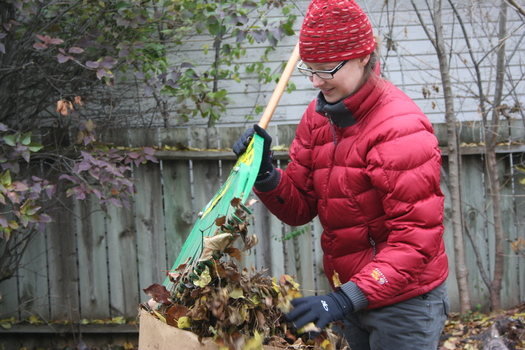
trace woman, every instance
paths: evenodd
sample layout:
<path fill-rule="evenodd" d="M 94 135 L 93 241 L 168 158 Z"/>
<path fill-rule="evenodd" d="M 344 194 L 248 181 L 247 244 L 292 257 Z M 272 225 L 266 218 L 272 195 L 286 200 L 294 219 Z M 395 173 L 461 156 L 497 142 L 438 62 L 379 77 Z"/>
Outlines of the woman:
<path fill-rule="evenodd" d="M 290 151 L 291 161 L 285 171 L 273 167 L 270 149 L 271 137 L 257 125 L 249 129 L 232 147 L 237 155 L 243 153 L 251 136 L 256 132 L 265 139 L 265 150 L 258 178 L 255 184 L 255 192 L 268 209 L 282 221 L 293 226 L 304 225 L 318 215 L 323 227 L 322 241 L 324 271 L 332 284 L 336 272 L 342 284 L 326 295 L 311 296 L 292 300 L 293 309 L 285 316 L 299 328 L 312 321 L 320 329 L 335 321 L 343 321 L 339 329 L 349 342 L 352 350 L 369 349 L 436 349 L 447 316 L 448 300 L 445 283 L 448 273 L 448 262 L 442 237 L 444 230 L 443 219 L 444 197 L 440 189 L 441 154 L 430 121 L 407 95 L 379 76 L 379 69 L 374 50 L 376 46 L 370 22 L 360 7 L 352 0 L 312 0 L 301 28 L 299 42 L 302 62 L 297 67 L 320 91 L 317 98 L 309 104 L 299 124 Z"/>

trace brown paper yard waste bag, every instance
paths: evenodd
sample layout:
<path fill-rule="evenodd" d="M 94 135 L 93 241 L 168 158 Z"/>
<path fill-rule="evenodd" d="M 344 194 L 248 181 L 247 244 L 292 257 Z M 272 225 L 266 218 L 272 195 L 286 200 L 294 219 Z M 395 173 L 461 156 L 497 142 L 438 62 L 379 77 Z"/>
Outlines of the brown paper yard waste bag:
<path fill-rule="evenodd" d="M 215 344 L 211 338 L 206 338 L 199 342 L 197 335 L 191 332 L 183 330 L 167 325 L 145 311 L 141 309 L 140 318 L 139 345 L 139 350 L 146 350 L 150 349 L 161 350 L 220 350 L 219 346 Z M 263 350 L 284 350 L 271 346 L 263 346 Z"/>

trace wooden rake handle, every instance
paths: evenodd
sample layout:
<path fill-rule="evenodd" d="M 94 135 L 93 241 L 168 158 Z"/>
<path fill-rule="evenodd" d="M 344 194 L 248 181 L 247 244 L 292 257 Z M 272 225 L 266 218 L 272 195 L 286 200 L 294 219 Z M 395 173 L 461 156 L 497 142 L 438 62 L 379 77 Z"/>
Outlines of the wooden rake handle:
<path fill-rule="evenodd" d="M 276 87 L 274 91 L 258 124 L 261 128 L 266 129 L 271 119 L 281 97 L 291 76 L 296 65 L 299 59 L 299 43 L 297 43 L 289 59 Z"/>

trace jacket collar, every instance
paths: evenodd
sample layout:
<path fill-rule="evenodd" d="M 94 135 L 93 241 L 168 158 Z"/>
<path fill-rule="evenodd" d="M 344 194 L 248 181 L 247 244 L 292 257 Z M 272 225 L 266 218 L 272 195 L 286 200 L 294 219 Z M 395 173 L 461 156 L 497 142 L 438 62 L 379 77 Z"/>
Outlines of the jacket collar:
<path fill-rule="evenodd" d="M 375 74 L 371 74 L 369 78 L 358 91 L 346 98 L 336 103 L 331 104 L 326 101 L 323 94 L 319 92 L 316 103 L 316 112 L 326 117 L 335 125 L 341 128 L 345 128 L 353 125 L 363 117 L 377 101 L 384 86 L 384 82 L 380 77 Z"/>

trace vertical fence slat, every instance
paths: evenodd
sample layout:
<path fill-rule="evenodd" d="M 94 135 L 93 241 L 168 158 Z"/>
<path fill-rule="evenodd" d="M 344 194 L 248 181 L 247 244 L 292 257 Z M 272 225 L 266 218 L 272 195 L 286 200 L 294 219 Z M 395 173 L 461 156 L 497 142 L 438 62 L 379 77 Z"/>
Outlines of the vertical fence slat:
<path fill-rule="evenodd" d="M 284 269 L 285 265 L 284 246 L 282 242 L 283 230 L 283 223 L 279 220 L 273 215 L 270 215 L 269 220 L 269 225 L 267 228 L 267 236 L 269 239 L 269 246 L 271 253 L 271 263 L 269 267 L 268 265 L 270 275 L 278 278 L 287 272 Z"/>
<path fill-rule="evenodd" d="M 77 264 L 77 248 L 75 226 L 75 217 L 72 210 L 77 204 L 73 198 L 62 196 L 60 201 L 65 206 L 58 211 L 50 214 L 53 216 L 54 221 L 49 224 L 47 230 L 47 238 L 49 273 L 50 311 L 50 319 L 57 321 L 65 321 L 80 322 L 79 285 L 79 278 Z"/>
<path fill-rule="evenodd" d="M 278 125 L 278 139 L 275 144 L 275 145 L 279 145 L 290 146 L 295 136 L 295 133 L 297 128 L 297 124 L 292 124 L 294 125 Z"/>
<path fill-rule="evenodd" d="M 134 177 L 138 180 L 136 184 L 137 194 L 134 198 L 135 219 L 137 243 L 139 286 L 140 291 L 154 283 L 162 283 L 164 279 L 168 263 L 167 261 L 165 236 L 164 227 L 164 217 L 162 199 L 162 182 L 159 164 L 150 162 L 134 168 L 133 173 Z M 157 146 L 159 137 L 157 130 L 152 130 L 134 129 L 130 131 L 130 139 L 134 146 Z M 140 293 L 140 301 L 146 301 L 150 298 L 146 294 Z"/>
<path fill-rule="evenodd" d="M 161 193 L 161 176 L 159 167 L 155 164 L 148 164 L 141 165 L 135 169 L 135 176 L 139 180 L 137 184 L 138 195 L 135 200 L 138 260 L 139 280 L 139 286 L 141 290 L 148 287 L 154 283 L 163 283 L 166 274 L 163 271 L 167 270 L 166 246 L 164 228 L 162 197 L 158 195 Z M 150 298 L 143 293 L 140 295 L 141 301 L 145 301 Z"/>
<path fill-rule="evenodd" d="M 216 192 L 220 189 L 221 184 L 220 173 L 220 169 L 219 160 L 196 160 L 192 161 L 193 186 L 195 211 L 199 213 L 212 198 Z M 206 128 L 193 128 L 190 134 L 190 144 L 194 147 L 202 148 L 207 147 L 208 144 Z"/>
<path fill-rule="evenodd" d="M 300 227 L 290 227 L 289 233 L 299 231 L 299 233 L 288 241 L 289 257 L 290 264 L 288 266 L 286 273 L 290 275 L 296 275 L 296 282 L 300 284 L 301 288 L 301 293 L 305 296 L 314 295 L 316 289 L 314 276 L 315 276 L 314 262 L 315 258 L 313 254 L 314 248 L 312 245 L 312 234 L 311 225 L 307 224 Z"/>
<path fill-rule="evenodd" d="M 163 161 L 163 169 L 164 199 L 167 246 L 168 264 L 167 268 L 171 268 L 181 252 L 182 247 L 193 227 L 195 221 L 192 204 L 191 183 L 189 162 L 184 160 L 182 161 Z"/>
<path fill-rule="evenodd" d="M 483 177 L 484 166 L 478 154 L 473 156 L 463 156 L 462 161 L 461 186 L 462 199 L 464 204 L 463 213 L 465 224 L 474 240 L 474 244 L 478 247 L 484 268 L 488 275 L 491 276 L 488 272 L 490 267 L 488 242 L 485 237 L 491 228 L 486 225 L 486 222 L 488 213 L 484 195 L 486 181 Z M 465 250 L 467 265 L 469 272 L 469 289 L 473 305 L 480 305 L 483 307 L 488 307 L 489 301 L 487 288 L 480 274 L 472 244 L 469 239 L 465 235 Z"/>
<path fill-rule="evenodd" d="M 253 206 L 253 224 L 254 230 L 258 237 L 258 243 L 255 248 L 256 257 L 255 258 L 256 263 L 255 267 L 259 270 L 263 268 L 268 269 L 268 275 L 273 276 L 270 269 L 272 262 L 272 251 L 270 247 L 271 235 L 268 229 L 269 225 L 269 221 L 272 214 L 259 202 Z"/>
<path fill-rule="evenodd" d="M 20 290 L 20 299 L 19 303 L 23 306 L 21 318 L 25 319 L 32 315 L 45 319 L 49 319 L 49 298 L 46 253 L 46 239 L 44 233 L 37 233 L 25 252 L 21 262 L 22 269 L 19 270 L 20 274 L 19 280 Z M 4 302 L 0 304 L 0 315 L 3 314 L 1 308 L 7 301 L 4 297 Z M 4 293 L 4 289 L 2 284 L 2 293 Z M 11 306 L 16 306 L 16 303 Z"/>
<path fill-rule="evenodd" d="M 525 243 L 525 185 L 520 183 L 520 180 L 525 179 L 525 174 L 515 170 L 514 175 L 514 191 L 515 225 L 514 237 L 517 253 L 511 253 L 517 255 L 517 272 L 518 276 L 517 280 L 518 286 L 516 293 L 521 301 L 525 299 L 525 247 L 520 247 L 519 242 L 519 238 Z M 523 162 L 522 154 L 514 155 L 514 164 L 523 166 L 522 162 Z"/>
<path fill-rule="evenodd" d="M 114 317 L 122 316 L 129 317 L 135 317 L 142 292 L 139 280 L 137 249 L 137 235 L 134 214 L 134 198 L 130 202 L 130 210 L 109 205 L 106 220 L 107 255 L 110 295 L 110 308 L 107 316 Z M 146 132 L 146 137 L 137 137 L 138 131 L 129 129 L 110 129 L 104 131 L 104 142 L 107 142 L 127 147 L 132 143 L 137 146 L 145 145 L 150 146 L 156 145 L 156 133 Z"/>
<path fill-rule="evenodd" d="M 525 242 L 525 185 L 519 182 L 525 178 L 525 173 L 517 169 L 524 166 L 524 159 L 522 153 L 511 153 L 513 167 L 512 172 L 513 196 L 514 222 L 514 227 L 511 236 L 514 242 L 515 246 L 509 255 L 514 257 L 516 273 L 517 273 L 516 284 L 516 289 L 513 294 L 517 296 L 519 302 L 525 300 L 525 247 L 519 245 L 519 238 Z M 521 142 L 525 137 L 525 127 L 523 119 L 509 119 L 509 129 L 510 141 Z"/>
<path fill-rule="evenodd" d="M 516 305 L 520 302 L 518 290 L 518 282 L 519 276 L 517 275 L 518 259 L 513 252 L 510 243 L 514 239 L 515 233 L 515 217 L 513 195 L 513 182 L 511 164 L 511 153 L 498 158 L 500 173 L 500 180 L 502 184 L 501 191 L 501 200 L 503 233 L 504 259 L 503 275 L 501 296 L 502 306 L 507 309 Z"/>
<path fill-rule="evenodd" d="M 139 302 L 141 294 L 141 286 L 138 279 L 138 273 L 136 239 L 136 230 L 134 220 L 133 211 L 122 208 L 117 208 L 111 205 L 108 209 L 108 216 L 106 220 L 108 259 L 108 268 L 110 291 L 110 317 L 124 316 L 129 317 L 136 316 L 137 312 L 137 306 Z"/>
<path fill-rule="evenodd" d="M 252 124 L 245 127 L 238 127 L 220 128 L 218 129 L 219 137 L 220 149 L 232 149 L 234 144 L 243 134 L 248 128 L 252 126 Z"/>
<path fill-rule="evenodd" d="M 23 275 L 17 278 L 15 274 L 15 276 L 8 279 L 0 283 L 0 294 L 2 297 L 2 301 L 0 304 L 0 315 L 2 318 L 6 318 L 15 317 L 17 320 L 20 316 L 20 303 L 17 284 L 19 278 L 23 278 Z M 4 255 L 4 247 L 0 247 L 0 256 Z M 14 236 L 12 239 L 16 239 Z"/>
<path fill-rule="evenodd" d="M 18 303 L 13 305 L 21 305 L 21 309 L 20 318 L 27 319 L 31 316 L 37 316 L 45 319 L 49 319 L 49 297 L 47 272 L 46 249 L 46 241 L 44 232 L 32 232 L 28 237 L 26 232 L 21 235 L 26 239 L 31 238 L 21 258 L 18 276 L 19 298 Z M 32 168 L 38 172 L 38 176 L 42 178 L 43 162 L 41 162 L 33 165 L 40 165 L 40 170 L 38 166 Z M 25 169 L 24 172 L 27 177 L 34 174 L 28 173 L 29 169 Z M 18 241 L 18 233 L 13 238 Z"/>
<path fill-rule="evenodd" d="M 93 196 L 77 203 L 76 212 L 78 219 L 76 220 L 78 237 L 78 253 L 81 317 L 87 319 L 102 319 L 107 316 L 109 305 L 109 291 L 106 250 L 105 215 L 97 203 L 97 199 Z"/>
<path fill-rule="evenodd" d="M 183 245 L 193 227 L 195 220 L 195 210 L 193 207 L 190 160 L 162 160 L 163 173 L 162 171 L 164 210 L 167 249 L 167 268 L 171 268 L 180 253 Z M 159 141 L 161 147 L 168 146 L 189 145 L 189 131 L 186 127 L 181 129 L 159 129 Z"/>
<path fill-rule="evenodd" d="M 318 217 L 317 217 L 312 221 L 313 227 L 313 233 L 312 237 L 313 245 L 315 250 L 314 255 L 315 259 L 316 271 L 316 294 L 325 294 L 331 291 L 331 286 L 327 277 L 324 271 L 323 262 L 323 252 L 321 248 L 321 237 L 323 230 L 322 226 Z"/>

